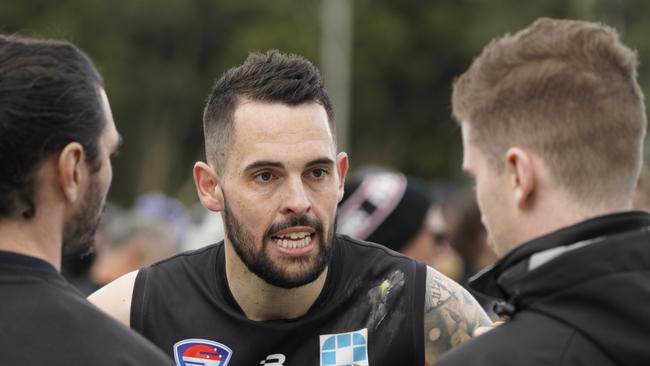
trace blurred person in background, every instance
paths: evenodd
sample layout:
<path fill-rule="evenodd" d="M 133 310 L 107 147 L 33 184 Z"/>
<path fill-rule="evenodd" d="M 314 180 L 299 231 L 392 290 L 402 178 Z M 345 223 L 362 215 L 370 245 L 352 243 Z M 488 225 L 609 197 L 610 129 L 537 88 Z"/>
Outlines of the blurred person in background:
<path fill-rule="evenodd" d="M 195 250 L 206 246 L 224 239 L 223 227 L 221 214 L 218 212 L 214 212 L 207 209 L 199 203 L 190 209 L 191 213 L 190 214 L 193 219 L 193 224 L 190 229 L 185 240 L 181 244 L 181 251 Z"/>
<path fill-rule="evenodd" d="M 648 365 L 650 361 L 650 317 L 647 309 L 650 302 L 650 213 L 632 210 L 634 194 L 642 163 L 644 138 L 647 124 L 643 94 L 637 82 L 637 54 L 622 44 L 615 30 L 602 24 L 583 21 L 540 19 L 522 31 L 493 40 L 453 86 L 453 112 L 462 130 L 463 170 L 475 179 L 477 199 L 491 243 L 500 259 L 471 282 L 475 290 L 503 299 L 495 311 L 512 319 L 442 356 L 439 365 Z"/>
<path fill-rule="evenodd" d="M 139 195 L 134 203 L 132 211 L 139 216 L 159 221 L 165 224 L 171 232 L 173 239 L 178 245 L 185 240 L 187 236 L 192 229 L 192 222 L 188 210 L 182 202 L 161 192 L 150 192 Z"/>
<path fill-rule="evenodd" d="M 346 180 L 344 197 L 339 205 L 337 233 L 361 240 L 377 243 L 409 256 L 436 269 L 448 277 L 458 281 L 462 273 L 462 264 L 459 257 L 449 245 L 446 225 L 442 205 L 435 198 L 424 182 L 416 178 L 383 168 L 373 167 L 361 169 Z"/>
<path fill-rule="evenodd" d="M 178 253 L 178 243 L 171 229 L 165 221 L 130 212 L 119 218 L 120 223 L 115 223 L 116 227 L 112 229 L 111 238 L 107 244 L 97 251 L 96 259 L 91 269 L 91 277 L 94 283 L 102 286 L 129 272 L 149 265 L 172 255 Z"/>
<path fill-rule="evenodd" d="M 160 192 L 153 192 L 139 196 L 136 200 L 132 209 L 119 215 L 106 226 L 106 233 L 109 237 L 107 244 L 98 249 L 95 262 L 91 270 L 91 278 L 95 284 L 104 285 L 129 272 L 145 267 L 179 252 L 180 244 L 185 238 L 190 230 L 191 224 L 186 208 L 178 201 Z"/>
<path fill-rule="evenodd" d="M 489 243 L 487 232 L 481 220 L 481 214 L 473 191 L 464 191 L 457 194 L 455 198 L 451 200 L 446 209 L 448 220 L 448 225 L 449 241 L 451 246 L 459 255 L 463 264 L 463 273 L 459 280 L 460 283 L 466 286 L 472 276 L 495 262 L 497 257 Z"/>
<path fill-rule="evenodd" d="M 90 59 L 74 45 L 61 41 L 30 38 L 13 35 L 0 35 L 0 295 L 0 365 L 169 365 L 170 360 L 145 339 L 113 320 L 93 306 L 59 274 L 62 255 L 87 253 L 92 244 L 112 178 L 111 158 L 117 152 L 120 142 L 101 77 Z"/>

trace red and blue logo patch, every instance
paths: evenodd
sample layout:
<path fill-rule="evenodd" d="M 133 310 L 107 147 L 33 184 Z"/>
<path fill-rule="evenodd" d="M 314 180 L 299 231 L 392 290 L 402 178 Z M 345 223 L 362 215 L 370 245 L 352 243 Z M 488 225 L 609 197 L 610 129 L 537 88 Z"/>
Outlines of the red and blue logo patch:
<path fill-rule="evenodd" d="M 200 339 L 188 339 L 176 343 L 174 346 L 174 356 L 177 366 L 226 366 L 232 354 L 232 350 L 226 346 L 220 343 L 212 341 Z"/>

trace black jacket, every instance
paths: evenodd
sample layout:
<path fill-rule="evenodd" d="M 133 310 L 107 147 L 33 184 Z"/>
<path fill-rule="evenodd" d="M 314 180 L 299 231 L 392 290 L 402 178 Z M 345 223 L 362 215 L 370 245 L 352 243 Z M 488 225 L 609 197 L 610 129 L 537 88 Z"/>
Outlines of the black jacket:
<path fill-rule="evenodd" d="M 5 366 L 15 365 L 32 366 L 42 365 L 65 366 L 160 366 L 173 365 L 172 361 L 152 344 L 123 325 L 110 318 L 90 303 L 74 288 L 48 263 L 40 259 L 15 253 L 0 251 L 0 365 Z"/>
<path fill-rule="evenodd" d="M 612 365 L 650 365 L 650 214 L 638 212 L 627 212 L 598 217 L 533 240 L 517 248 L 474 279 L 470 285 L 475 290 L 505 300 L 496 310 L 502 314 L 512 316 L 511 320 L 484 335 L 470 341 L 443 356 L 437 365 L 582 365 L 589 366 Z"/>

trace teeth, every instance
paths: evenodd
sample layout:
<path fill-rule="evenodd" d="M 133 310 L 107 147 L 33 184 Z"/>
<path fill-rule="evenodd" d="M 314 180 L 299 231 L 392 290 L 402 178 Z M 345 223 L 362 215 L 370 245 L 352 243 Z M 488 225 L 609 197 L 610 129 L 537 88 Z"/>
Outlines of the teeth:
<path fill-rule="evenodd" d="M 310 234 L 306 232 L 297 232 L 288 234 L 284 235 L 281 235 L 277 236 L 278 238 L 283 239 L 288 238 L 294 240 L 301 239 L 305 237 L 310 236 Z"/>
<path fill-rule="evenodd" d="M 279 245 L 285 248 L 290 249 L 302 248 L 311 243 L 311 236 L 305 233 L 297 233 L 297 235 L 290 235 L 288 240 L 286 236 L 279 237 L 276 241 Z"/>

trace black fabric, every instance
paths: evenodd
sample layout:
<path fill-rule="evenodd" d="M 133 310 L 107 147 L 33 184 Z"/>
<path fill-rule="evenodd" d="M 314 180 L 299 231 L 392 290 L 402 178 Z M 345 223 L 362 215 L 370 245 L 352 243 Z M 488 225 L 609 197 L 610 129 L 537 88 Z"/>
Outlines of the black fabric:
<path fill-rule="evenodd" d="M 403 197 L 393 211 L 384 221 L 367 239 L 369 241 L 379 243 L 397 251 L 403 249 L 419 232 L 423 226 L 430 207 L 432 203 L 432 199 L 425 186 L 419 182 L 416 178 L 411 177 L 407 177 L 408 183 Z"/>
<path fill-rule="evenodd" d="M 39 269 L 56 274 L 57 272 L 55 268 L 49 263 L 41 259 L 12 252 L 0 251 L 0 265 L 11 265 L 21 267 L 26 267 L 35 269 Z"/>
<path fill-rule="evenodd" d="M 471 286 L 477 291 L 498 296 L 506 302 L 502 308 L 511 312 L 512 320 L 444 355 L 437 365 L 650 365 L 650 317 L 647 310 L 650 303 L 650 215 L 642 212 L 628 212 L 603 216 L 563 229 L 527 243 L 516 249 L 472 281 Z M 560 249 L 567 246 L 572 249 L 537 267 L 531 267 L 531 262 L 535 255 L 551 249 Z"/>
<path fill-rule="evenodd" d="M 75 289 L 60 276 L 53 267 L 42 260 L 13 253 L 0 252 L 0 365 L 38 366 L 43 365 L 143 365 L 172 365 L 171 360 L 142 337 L 108 317 L 91 304 Z"/>
<path fill-rule="evenodd" d="M 398 203 L 378 227 L 365 237 L 355 237 L 366 241 L 378 243 L 396 251 L 403 249 L 418 233 L 424 225 L 429 210 L 434 201 L 432 196 L 425 184 L 417 178 L 410 176 L 406 176 L 406 187 Z M 366 174 L 354 175 L 346 179 L 344 195 L 339 207 L 345 203 L 355 192 L 370 174 L 399 174 L 387 172 L 371 172 Z M 364 201 L 361 207 L 370 214 L 377 208 L 370 202 Z"/>
<path fill-rule="evenodd" d="M 139 272 L 134 288 L 131 317 L 132 326 L 172 356 L 175 343 L 188 339 L 203 339 L 221 343 L 233 350 L 228 366 L 247 365 L 258 365 L 270 355 L 279 354 L 286 356 L 285 366 L 320 365 L 320 336 L 367 329 L 367 350 L 370 365 L 424 365 L 423 316 L 426 266 L 381 246 L 344 237 L 336 237 L 334 252 L 323 291 L 306 315 L 293 320 L 252 321 L 246 318 L 228 290 L 225 276 L 223 242 L 196 251 L 184 253 L 161 262 Z"/>

